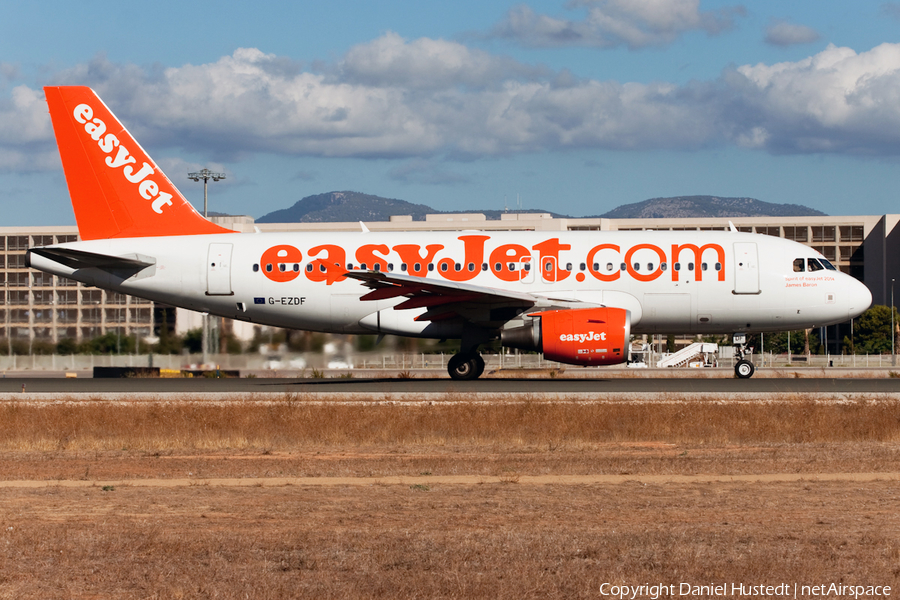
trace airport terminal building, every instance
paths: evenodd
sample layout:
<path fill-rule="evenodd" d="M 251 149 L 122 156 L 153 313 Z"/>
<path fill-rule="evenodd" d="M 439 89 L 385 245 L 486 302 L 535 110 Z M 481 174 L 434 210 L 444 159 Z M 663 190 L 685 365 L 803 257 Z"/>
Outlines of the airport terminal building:
<path fill-rule="evenodd" d="M 111 332 L 145 337 L 153 335 L 163 323 L 181 333 L 200 325 L 199 314 L 156 305 L 150 301 L 93 288 L 68 279 L 53 276 L 25 267 L 25 252 L 28 248 L 77 240 L 77 228 L 73 226 L 0 228 L 0 284 L 3 290 L 3 302 L 0 308 L 0 338 L 57 342 L 65 337 L 80 341 Z M 891 304 L 894 281 L 900 279 L 900 213 L 878 216 L 746 217 L 729 219 L 738 230 L 782 237 L 808 245 L 820 252 L 841 270 L 864 282 L 872 293 L 874 304 Z M 481 213 L 428 215 L 424 221 L 413 221 L 411 216 L 396 216 L 385 222 L 366 222 L 370 231 L 528 230 L 551 231 L 680 230 L 728 230 L 728 219 L 648 219 L 556 218 L 540 213 L 506 213 L 498 220 L 488 220 Z M 360 231 L 359 223 L 305 223 L 255 224 L 251 217 L 213 217 L 215 223 L 239 231 Z M 247 340 L 253 336 L 253 326 L 243 323 L 227 323 L 237 337 Z"/>

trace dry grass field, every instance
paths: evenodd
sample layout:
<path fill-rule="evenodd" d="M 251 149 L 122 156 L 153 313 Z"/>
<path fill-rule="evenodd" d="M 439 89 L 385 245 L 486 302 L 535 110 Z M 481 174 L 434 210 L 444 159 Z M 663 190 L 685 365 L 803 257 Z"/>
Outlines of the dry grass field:
<path fill-rule="evenodd" d="M 470 403 L 459 397 L 424 403 L 311 402 L 300 396 L 273 402 L 4 402 L 0 413 L 0 598 L 599 598 L 603 584 L 694 583 L 889 585 L 900 591 L 900 405 L 886 398 L 845 401 L 722 402 L 709 398 L 673 399 L 669 403 L 505 402 Z"/>

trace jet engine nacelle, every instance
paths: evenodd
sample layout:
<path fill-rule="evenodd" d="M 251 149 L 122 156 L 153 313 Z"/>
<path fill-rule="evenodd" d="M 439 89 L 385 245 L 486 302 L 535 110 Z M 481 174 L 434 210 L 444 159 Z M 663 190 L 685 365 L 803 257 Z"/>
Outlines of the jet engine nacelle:
<path fill-rule="evenodd" d="M 591 366 L 619 364 L 628 360 L 630 343 L 630 312 L 619 308 L 602 307 L 596 308 L 554 310 L 530 314 L 534 319 L 531 324 L 501 331 L 502 346 L 542 352 L 546 359 L 568 364 Z"/>

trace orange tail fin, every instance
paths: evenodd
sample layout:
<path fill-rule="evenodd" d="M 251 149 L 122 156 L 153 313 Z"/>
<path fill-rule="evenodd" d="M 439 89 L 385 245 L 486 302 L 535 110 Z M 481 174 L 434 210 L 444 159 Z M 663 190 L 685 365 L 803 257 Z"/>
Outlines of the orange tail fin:
<path fill-rule="evenodd" d="M 232 231 L 213 224 L 198 213 L 135 140 L 91 88 L 80 86 L 44 88 L 80 235 L 83 240 L 114 238 L 227 233 Z"/>

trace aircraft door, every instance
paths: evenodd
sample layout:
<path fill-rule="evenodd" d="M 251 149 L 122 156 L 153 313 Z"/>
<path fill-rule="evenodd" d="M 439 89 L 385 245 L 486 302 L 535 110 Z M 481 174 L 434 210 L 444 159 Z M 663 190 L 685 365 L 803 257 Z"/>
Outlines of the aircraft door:
<path fill-rule="evenodd" d="M 233 291 L 231 287 L 231 258 L 233 245 L 222 243 L 209 243 L 207 266 L 207 295 L 233 295 Z"/>
<path fill-rule="evenodd" d="M 757 244 L 754 242 L 737 242 L 733 244 L 734 248 L 734 294 L 760 294 Z"/>

